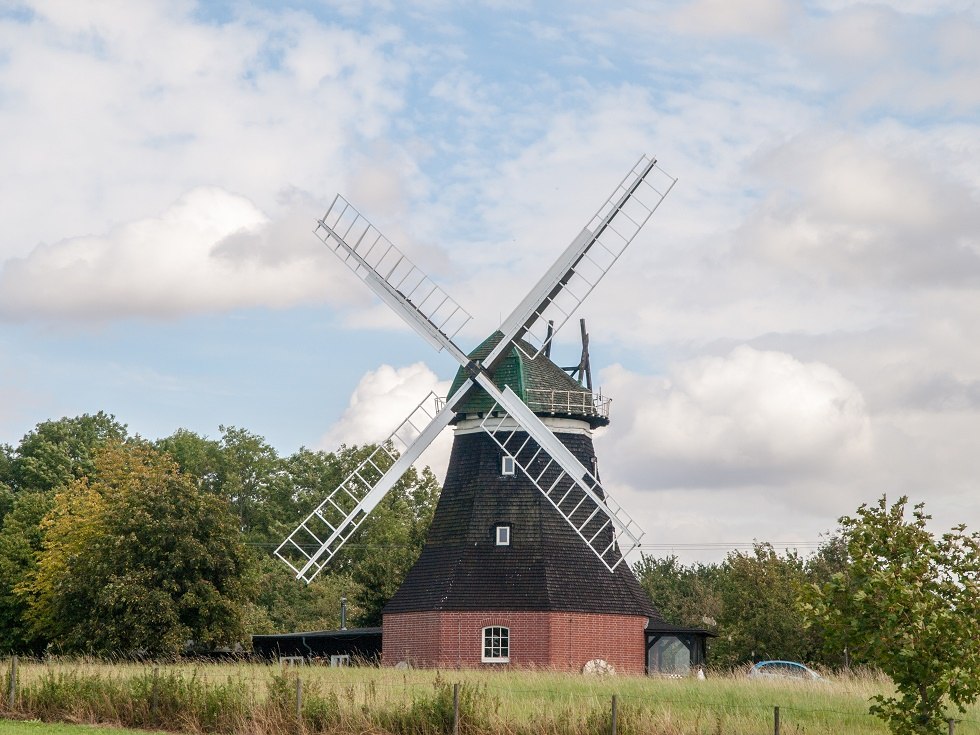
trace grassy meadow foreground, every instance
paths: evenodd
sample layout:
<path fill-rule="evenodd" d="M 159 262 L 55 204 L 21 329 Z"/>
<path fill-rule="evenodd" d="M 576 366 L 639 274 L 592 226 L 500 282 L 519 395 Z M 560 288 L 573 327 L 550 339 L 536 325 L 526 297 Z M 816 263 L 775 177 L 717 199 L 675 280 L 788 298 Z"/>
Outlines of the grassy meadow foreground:
<path fill-rule="evenodd" d="M 298 733 L 451 733 L 454 683 L 460 683 L 460 724 L 462 733 L 485 733 L 578 735 L 609 732 L 611 698 L 616 694 L 618 733 L 659 735 L 759 735 L 773 731 L 773 706 L 780 706 L 781 732 L 814 735 L 887 733 L 886 728 L 866 711 L 869 697 L 889 689 L 887 681 L 872 675 L 838 675 L 828 682 L 754 681 L 739 675 L 710 675 L 706 681 L 621 676 L 600 678 L 545 672 L 447 671 L 306 667 L 281 671 L 278 665 L 242 664 L 143 664 L 60 661 L 43 663 L 20 662 L 15 710 L 8 708 L 9 664 L 5 666 L 0 717 L 11 719 L 97 724 L 188 732 L 213 732 L 282 735 Z M 957 726 L 956 733 L 980 733 L 980 708 L 974 706 Z M 302 723 L 296 717 L 296 676 L 302 680 Z"/>
<path fill-rule="evenodd" d="M 59 723 L 49 723 L 37 721 L 24 721 L 0 720 L 0 735 L 148 735 L 150 731 L 127 729 L 103 726 Z"/>

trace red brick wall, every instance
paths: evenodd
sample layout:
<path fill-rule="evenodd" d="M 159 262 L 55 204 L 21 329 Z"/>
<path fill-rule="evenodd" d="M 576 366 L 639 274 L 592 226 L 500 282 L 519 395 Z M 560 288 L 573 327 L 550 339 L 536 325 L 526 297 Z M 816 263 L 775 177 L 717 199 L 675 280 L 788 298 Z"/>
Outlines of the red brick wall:
<path fill-rule="evenodd" d="M 482 628 L 489 626 L 505 626 L 510 630 L 510 667 L 580 671 L 587 661 L 598 658 L 609 661 L 619 673 L 644 673 L 646 617 L 581 613 L 502 611 L 497 612 L 425 612 L 386 614 L 383 623 L 383 663 L 390 666 L 404 660 L 414 666 L 450 668 L 500 667 L 508 665 L 482 663 Z"/>

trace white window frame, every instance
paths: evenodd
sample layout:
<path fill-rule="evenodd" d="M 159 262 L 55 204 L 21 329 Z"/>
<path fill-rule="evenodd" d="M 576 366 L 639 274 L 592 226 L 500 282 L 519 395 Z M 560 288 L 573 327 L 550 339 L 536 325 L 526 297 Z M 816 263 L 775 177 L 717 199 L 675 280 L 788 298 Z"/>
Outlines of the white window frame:
<path fill-rule="evenodd" d="M 481 631 L 481 662 L 486 663 L 510 663 L 509 651 L 510 632 L 508 627 L 502 626 L 486 626 Z"/>
<path fill-rule="evenodd" d="M 495 528 L 495 542 L 496 546 L 511 546 L 511 526 L 508 524 L 498 524 Z"/>
<path fill-rule="evenodd" d="M 502 455 L 501 468 L 501 474 L 505 476 L 512 476 L 516 474 L 516 461 L 514 457 L 506 454 Z"/>

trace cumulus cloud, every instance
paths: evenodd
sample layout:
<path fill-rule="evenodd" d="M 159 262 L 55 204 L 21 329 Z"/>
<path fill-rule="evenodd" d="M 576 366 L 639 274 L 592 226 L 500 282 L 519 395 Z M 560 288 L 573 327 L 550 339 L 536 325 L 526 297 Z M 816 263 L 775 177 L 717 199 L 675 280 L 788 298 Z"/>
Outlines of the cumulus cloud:
<path fill-rule="evenodd" d="M 158 216 L 123 224 L 100 236 L 77 237 L 38 246 L 25 257 L 9 259 L 0 270 L 0 317 L 9 320 L 102 320 L 135 316 L 164 317 L 261 305 L 279 307 L 320 301 L 345 302 L 352 279 L 336 278 L 339 267 L 310 233 L 312 221 L 303 216 L 309 209 L 290 210 L 281 219 L 271 220 L 248 200 L 215 187 L 193 189 Z"/>
<path fill-rule="evenodd" d="M 871 448 L 870 422 L 860 391 L 837 371 L 821 363 L 804 363 L 787 354 L 740 346 L 724 357 L 704 357 L 674 366 L 666 379 L 639 375 L 618 366 L 603 371 L 603 378 L 614 401 L 615 440 L 602 444 L 617 467 L 617 476 L 639 487 L 704 486 L 737 486 L 749 483 L 782 483 L 791 478 L 826 476 L 867 459 Z"/>
<path fill-rule="evenodd" d="M 303 11 L 266 12 L 242 8 L 224 22 L 202 23 L 193 4 L 149 2 L 92 8 L 80 13 L 71 4 L 27 3 L 22 14 L 0 17 L 0 99 L 0 160 L 4 161 L 0 200 L 19 204 L 5 209 L 5 225 L 0 237 L 0 257 L 25 254 L 40 241 L 53 242 L 83 232 L 104 232 L 112 226 L 156 211 L 185 192 L 206 183 L 243 194 L 264 211 L 273 212 L 280 189 L 290 185 L 325 196 L 345 186 L 350 152 L 357 142 L 382 136 L 402 102 L 401 84 L 409 71 L 405 61 L 392 50 L 398 34 L 378 24 L 366 32 L 317 21 Z"/>
<path fill-rule="evenodd" d="M 785 0 L 748 0 L 737 3 L 726 2 L 726 0 L 697 0 L 684 5 L 673 13 L 670 19 L 673 27 L 678 31 L 702 35 L 729 36 L 734 34 L 747 35 L 773 36 L 786 30 L 793 14 L 794 6 Z"/>
<path fill-rule="evenodd" d="M 348 445 L 381 442 L 388 438 L 430 392 L 435 392 L 437 396 L 445 397 L 451 381 L 440 381 L 432 370 L 422 362 L 398 368 L 385 364 L 364 375 L 351 395 L 348 406 L 341 417 L 325 434 L 318 445 L 331 452 L 342 444 Z M 440 478 L 444 477 L 450 451 L 452 438 L 450 430 L 445 430 L 423 454 L 417 462 L 417 466 L 429 465 Z M 429 410 L 433 410 L 433 405 L 427 404 Z"/>
<path fill-rule="evenodd" d="M 845 135 L 829 136 L 817 134 L 798 138 L 778 148 L 758 163 L 772 184 L 769 194 L 740 229 L 737 239 L 746 257 L 762 257 L 818 280 L 832 278 L 867 284 L 910 285 L 975 285 L 980 277 L 980 203 L 972 186 L 934 169 L 930 163 L 894 149 L 885 150 L 867 140 Z"/>

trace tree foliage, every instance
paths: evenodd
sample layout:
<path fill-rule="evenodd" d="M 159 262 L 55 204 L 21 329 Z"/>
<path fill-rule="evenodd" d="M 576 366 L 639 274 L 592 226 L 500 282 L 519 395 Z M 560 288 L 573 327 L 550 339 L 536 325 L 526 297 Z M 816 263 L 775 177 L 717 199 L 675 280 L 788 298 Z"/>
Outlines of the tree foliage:
<path fill-rule="evenodd" d="M 21 492 L 14 498 L 12 509 L 4 518 L 0 533 L 0 629 L 5 633 L 0 638 L 0 653 L 19 652 L 37 652 L 44 647 L 45 639 L 34 632 L 26 619 L 27 601 L 17 590 L 30 583 L 36 570 L 37 562 L 42 546 L 41 521 L 53 506 L 54 498 L 53 492 Z"/>
<path fill-rule="evenodd" d="M 127 438 L 127 429 L 110 414 L 100 412 L 94 415 L 85 414 L 81 416 L 44 422 L 40 424 L 23 438 L 10 461 L 10 483 L 15 491 L 46 491 L 64 487 L 74 480 L 88 475 L 94 470 L 93 453 L 108 441 L 121 441 Z"/>
<path fill-rule="evenodd" d="M 721 666 L 733 666 L 762 659 L 783 659 L 813 662 L 815 652 L 797 607 L 797 596 L 806 576 L 805 561 L 794 551 L 780 556 L 769 543 L 755 543 L 751 553 L 731 552 L 723 563 L 718 585 L 721 601 L 721 610 L 718 617 L 720 634 L 712 646 L 713 664 Z"/>
<path fill-rule="evenodd" d="M 35 630 L 61 649 L 102 653 L 174 654 L 182 650 L 187 640 L 209 647 L 242 639 L 244 603 L 250 595 L 248 560 L 226 502 L 200 491 L 193 479 L 182 474 L 170 458 L 142 443 L 111 442 L 94 454 L 91 476 L 78 479 L 56 496 L 54 506 L 43 522 L 43 548 L 33 580 L 20 589 L 29 599 L 29 615 Z"/>
<path fill-rule="evenodd" d="M 968 534 L 961 524 L 938 538 L 926 528 L 929 517 L 918 503 L 908 518 L 906 496 L 889 506 L 884 495 L 875 505 L 862 505 L 854 516 L 840 518 L 841 535 L 846 545 L 847 563 L 822 584 L 812 584 L 803 592 L 804 609 L 811 623 L 823 628 L 827 645 L 848 650 L 855 661 L 874 665 L 891 677 L 897 691 L 894 696 L 876 696 L 872 709 L 899 735 L 940 733 L 948 702 L 961 711 L 980 694 L 980 641 L 975 630 L 980 615 L 980 533 Z"/>
<path fill-rule="evenodd" d="M 708 629 L 717 635 L 709 643 L 711 665 L 720 668 L 734 668 L 765 658 L 791 659 L 829 666 L 839 666 L 844 661 L 840 651 L 824 645 L 820 626 L 807 627 L 798 603 L 798 595 L 803 585 L 824 582 L 844 564 L 840 538 L 834 537 L 827 540 L 816 553 L 805 559 L 793 550 L 780 555 L 769 543 L 755 543 L 751 552 L 733 551 L 720 563 L 682 565 L 675 555 L 659 559 L 644 555 L 633 569 L 639 581 L 667 622 L 688 627 Z"/>
<path fill-rule="evenodd" d="M 675 554 L 661 559 L 644 554 L 633 568 L 634 573 L 651 600 L 665 619 L 672 624 L 688 627 L 714 629 L 721 612 L 722 602 L 719 590 L 719 579 L 723 570 L 716 564 L 706 564 L 696 563 L 689 566 L 682 565 Z"/>

